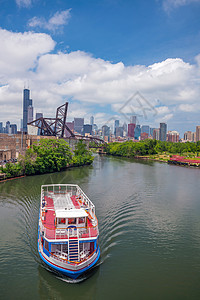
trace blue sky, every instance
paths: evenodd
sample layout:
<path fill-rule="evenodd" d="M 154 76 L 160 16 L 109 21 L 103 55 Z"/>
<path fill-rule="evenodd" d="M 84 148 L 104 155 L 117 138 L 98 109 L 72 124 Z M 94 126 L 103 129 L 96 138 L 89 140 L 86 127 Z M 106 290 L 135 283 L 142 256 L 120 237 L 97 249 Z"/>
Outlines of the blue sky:
<path fill-rule="evenodd" d="M 178 130 L 182 135 L 185 130 L 195 130 L 195 126 L 200 124 L 200 77 L 200 0 L 123 0 L 87 0 L 83 1 L 77 0 L 70 1 L 56 0 L 52 1 L 26 0 L 0 0 L 0 121 L 4 122 L 8 120 L 19 125 L 22 117 L 22 92 L 24 85 L 30 86 L 35 112 L 42 112 L 47 116 L 54 116 L 56 107 L 69 100 L 70 104 L 69 113 L 69 121 L 75 116 L 84 117 L 88 122 L 91 115 L 94 115 L 96 123 L 100 125 L 113 123 L 113 118 L 119 118 L 121 122 L 128 121 L 130 113 L 137 113 L 139 124 L 148 124 L 153 127 L 159 127 L 159 122 L 166 121 L 170 130 Z M 134 95 L 137 91 L 146 100 L 142 105 L 147 108 L 145 117 L 137 99 Z M 125 114 L 121 114 L 120 109 L 127 103 Z M 132 96 L 131 105 L 127 100 Z"/>

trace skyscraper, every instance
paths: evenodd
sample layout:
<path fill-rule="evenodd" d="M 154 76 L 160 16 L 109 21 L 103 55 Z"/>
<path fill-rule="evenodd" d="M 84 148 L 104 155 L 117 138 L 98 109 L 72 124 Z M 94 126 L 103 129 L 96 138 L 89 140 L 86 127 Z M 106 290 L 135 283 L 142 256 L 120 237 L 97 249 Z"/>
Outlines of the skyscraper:
<path fill-rule="evenodd" d="M 141 133 L 147 133 L 149 136 L 150 130 L 150 129 L 149 125 L 142 125 L 141 128 Z"/>
<path fill-rule="evenodd" d="M 165 123 L 160 123 L 160 130 L 159 128 L 160 132 L 160 135 L 159 133 L 160 139 L 160 141 L 166 141 L 167 128 L 167 124 Z"/>
<path fill-rule="evenodd" d="M 196 142 L 199 141 L 200 141 L 200 126 L 196 126 Z"/>
<path fill-rule="evenodd" d="M 115 120 L 115 121 L 114 125 L 115 123 L 114 127 L 115 125 L 114 130 L 114 135 L 117 136 L 117 129 L 119 126 L 119 120 Z"/>
<path fill-rule="evenodd" d="M 91 124 L 93 128 L 94 122 L 94 117 L 92 115 L 90 118 L 90 126 Z"/>
<path fill-rule="evenodd" d="M 23 131 L 26 132 L 27 132 L 27 128 L 28 116 L 28 107 L 31 106 L 32 106 L 32 99 L 30 99 L 30 90 L 28 89 L 24 89 L 23 92 Z"/>
<path fill-rule="evenodd" d="M 137 139 L 138 140 L 141 134 L 141 130 L 140 125 L 136 125 L 134 135 L 135 139 Z"/>
<path fill-rule="evenodd" d="M 29 123 L 33 121 L 33 108 L 30 104 L 28 107 L 27 119 L 27 123 Z"/>
<path fill-rule="evenodd" d="M 134 130 L 135 132 L 135 127 L 136 125 L 132 123 L 133 124 L 128 124 L 128 137 L 133 137 L 134 139 L 135 134 Z"/>
<path fill-rule="evenodd" d="M 81 134 L 83 130 L 84 120 L 84 118 L 74 118 L 74 131 L 75 131 Z"/>
<path fill-rule="evenodd" d="M 130 119 L 130 123 L 132 124 L 136 124 L 137 120 L 137 117 L 135 116 L 131 116 Z"/>

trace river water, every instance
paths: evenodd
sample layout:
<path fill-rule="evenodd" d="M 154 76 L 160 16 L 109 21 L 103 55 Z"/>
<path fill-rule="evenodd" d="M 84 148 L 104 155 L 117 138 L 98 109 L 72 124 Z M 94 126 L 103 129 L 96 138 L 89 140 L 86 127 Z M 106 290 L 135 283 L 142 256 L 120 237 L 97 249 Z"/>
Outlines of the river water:
<path fill-rule="evenodd" d="M 0 299 L 85 299 L 89 300 L 126 299 L 200 299 L 200 170 L 169 165 L 157 162 L 140 161 L 104 156 L 96 156 L 93 166 L 74 168 L 63 172 L 22 178 L 0 183 Z M 37 251 L 37 231 L 41 184 L 49 184 L 52 183 L 77 183 L 94 203 L 96 207 L 96 212 L 99 222 L 101 257 L 99 264 L 84 281 L 74 282 L 57 277 L 54 273 L 49 272 L 40 260 Z"/>

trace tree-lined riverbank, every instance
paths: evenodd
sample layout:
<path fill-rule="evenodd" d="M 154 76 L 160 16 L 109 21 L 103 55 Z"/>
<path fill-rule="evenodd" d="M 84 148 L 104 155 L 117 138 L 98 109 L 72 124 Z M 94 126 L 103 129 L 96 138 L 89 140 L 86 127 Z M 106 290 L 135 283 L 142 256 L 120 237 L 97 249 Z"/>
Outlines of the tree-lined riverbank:
<path fill-rule="evenodd" d="M 200 142 L 194 143 L 190 142 L 184 143 L 162 142 L 164 141 L 153 140 L 147 139 L 147 140 L 135 142 L 131 141 L 120 143 L 116 142 L 107 144 L 105 148 L 105 152 L 110 155 L 134 158 L 143 158 L 162 161 L 168 161 L 172 156 L 176 154 L 183 155 L 189 159 L 194 159 L 198 157 L 200 152 Z"/>
<path fill-rule="evenodd" d="M 0 168 L 0 173 L 5 174 L 4 179 L 17 177 L 27 175 L 34 175 L 55 172 L 63 170 L 69 167 L 79 166 L 91 164 L 93 161 L 93 157 L 91 153 L 87 148 L 86 144 L 85 144 L 80 140 L 75 147 L 74 153 L 72 152 L 67 142 L 61 139 L 57 140 L 51 139 L 47 139 L 41 140 L 37 144 L 33 144 L 28 150 L 27 148 L 25 155 L 18 158 L 18 162 L 14 164 L 9 162 L 5 166 Z"/>

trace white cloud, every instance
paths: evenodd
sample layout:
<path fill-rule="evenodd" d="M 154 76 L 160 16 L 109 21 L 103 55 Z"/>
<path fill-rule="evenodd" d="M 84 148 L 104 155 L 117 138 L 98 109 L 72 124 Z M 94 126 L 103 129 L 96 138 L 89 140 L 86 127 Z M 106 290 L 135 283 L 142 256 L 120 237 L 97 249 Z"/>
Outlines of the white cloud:
<path fill-rule="evenodd" d="M 175 8 L 182 6 L 188 5 L 194 3 L 200 3 L 200 0 L 163 0 L 163 6 L 164 10 L 168 12 Z"/>
<path fill-rule="evenodd" d="M 32 1 L 30 0 L 16 0 L 16 4 L 20 7 L 30 7 L 32 3 Z"/>
<path fill-rule="evenodd" d="M 199 75 L 200 73 L 199 56 L 197 56 L 195 64 L 190 64 L 179 58 L 173 59 L 167 59 L 149 66 L 126 66 L 121 62 L 115 64 L 93 56 L 87 53 L 79 51 L 68 53 L 59 52 L 57 53 L 52 53 L 55 49 L 55 43 L 49 35 L 45 34 L 31 32 L 19 33 L 14 33 L 6 30 L 0 29 L 0 38 L 1 42 L 0 53 L 0 104 L 1 120 L 15 122 L 22 118 L 22 91 L 24 86 L 24 82 L 29 82 L 34 106 L 38 112 L 42 111 L 45 116 L 50 116 L 54 117 L 56 108 L 70 99 L 70 104 L 69 117 L 72 118 L 77 115 L 83 116 L 88 119 L 91 114 L 95 114 L 94 107 L 96 107 L 96 112 L 101 111 L 102 115 L 96 115 L 98 122 L 105 123 L 114 114 L 119 114 L 120 109 L 135 92 L 139 91 L 147 101 L 142 107 L 138 101 L 126 107 L 124 113 L 127 114 L 132 112 L 131 108 L 135 108 L 137 113 L 144 117 L 144 106 L 147 107 L 146 113 L 149 121 L 154 122 L 172 119 L 176 113 L 187 111 L 193 113 L 195 106 L 199 103 L 200 94 Z M 162 105 L 158 105 L 157 99 L 160 99 Z M 152 107 L 156 107 L 156 116 L 154 111 Z M 105 111 L 109 107 L 109 111 Z"/>
<path fill-rule="evenodd" d="M 71 10 L 72 9 L 68 9 L 60 12 L 58 10 L 49 20 L 45 20 L 44 18 L 33 17 L 33 18 L 29 20 L 28 25 L 30 27 L 36 27 L 51 30 L 53 31 L 58 29 L 59 27 L 67 24 L 71 16 L 70 12 Z"/>

